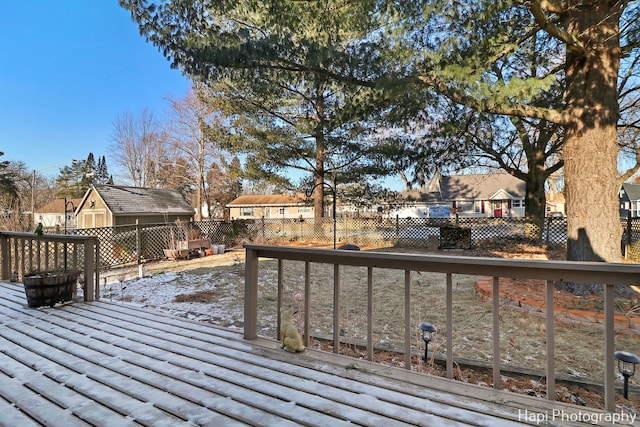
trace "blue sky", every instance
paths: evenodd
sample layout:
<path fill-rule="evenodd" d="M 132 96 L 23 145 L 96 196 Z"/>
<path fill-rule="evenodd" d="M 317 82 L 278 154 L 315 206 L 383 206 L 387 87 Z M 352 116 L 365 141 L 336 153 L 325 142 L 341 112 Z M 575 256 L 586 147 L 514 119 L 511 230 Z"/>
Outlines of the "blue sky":
<path fill-rule="evenodd" d="M 48 176 L 56 176 L 60 168 L 71 163 L 72 159 L 83 160 L 91 152 L 97 157 L 106 155 L 109 171 L 115 174 L 117 166 L 109 155 L 109 148 L 112 144 L 113 122 L 118 115 L 127 112 L 138 114 L 145 106 L 160 118 L 168 108 L 167 96 L 184 97 L 191 84 L 179 71 L 171 69 L 169 63 L 156 48 L 139 35 L 137 27 L 130 18 L 128 12 L 117 5 L 117 0 L 2 0 L 0 4 L 0 16 L 4 17 L 0 30 L 0 151 L 5 153 L 0 160 L 24 161 L 28 170 L 37 170 Z"/>
<path fill-rule="evenodd" d="M 85 160 L 91 151 L 96 159 L 106 155 L 107 166 L 117 184 L 129 184 L 118 172 L 118 165 L 110 156 L 114 120 L 125 111 L 136 115 L 146 107 L 160 119 L 168 109 L 167 97 L 185 97 L 191 85 L 190 81 L 177 70 L 171 69 L 170 64 L 156 48 L 139 35 L 138 28 L 125 9 L 119 7 L 116 0 L 0 0 L 0 15 L 4 18 L 0 30 L 0 151 L 5 152 L 0 160 L 23 161 L 28 170 L 50 177 L 57 176 L 60 169 L 75 160 Z M 391 187 L 403 188 L 398 179 L 391 178 L 384 183 Z"/>

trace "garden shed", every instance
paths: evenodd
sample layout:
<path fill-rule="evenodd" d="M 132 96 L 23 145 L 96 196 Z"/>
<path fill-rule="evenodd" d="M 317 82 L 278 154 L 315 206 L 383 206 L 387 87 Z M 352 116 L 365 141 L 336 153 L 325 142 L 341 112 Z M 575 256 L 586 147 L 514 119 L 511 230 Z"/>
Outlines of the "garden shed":
<path fill-rule="evenodd" d="M 194 209 L 178 191 L 166 189 L 108 185 L 92 185 L 82 199 L 76 210 L 78 228 L 89 228 L 112 227 L 127 225 L 135 225 L 137 221 L 142 224 L 174 222 L 179 219 L 186 222 L 191 221 L 195 213 Z"/>

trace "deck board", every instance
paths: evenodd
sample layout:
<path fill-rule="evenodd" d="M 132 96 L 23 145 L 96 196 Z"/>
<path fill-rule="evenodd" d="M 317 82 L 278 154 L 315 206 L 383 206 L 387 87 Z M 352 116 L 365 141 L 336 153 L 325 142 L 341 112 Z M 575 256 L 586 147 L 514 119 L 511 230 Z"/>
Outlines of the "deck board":
<path fill-rule="evenodd" d="M 543 412 L 557 407 L 572 410 L 569 406 L 468 385 L 435 377 L 389 368 L 311 350 L 301 354 L 290 354 L 279 349 L 275 341 L 262 339 L 245 341 L 239 332 L 139 308 L 133 305 L 107 302 L 76 303 L 38 309 L 28 308 L 20 285 L 0 283 L 0 425 L 102 426 L 113 425 L 199 425 L 338 426 L 342 425 L 511 426 L 537 423 L 522 418 L 521 409 Z"/>

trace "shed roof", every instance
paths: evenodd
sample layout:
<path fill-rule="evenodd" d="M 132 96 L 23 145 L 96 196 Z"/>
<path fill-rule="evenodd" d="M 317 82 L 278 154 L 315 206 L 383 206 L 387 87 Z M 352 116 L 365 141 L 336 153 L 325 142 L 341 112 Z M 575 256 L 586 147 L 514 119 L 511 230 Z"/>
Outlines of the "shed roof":
<path fill-rule="evenodd" d="M 157 214 L 190 215 L 194 214 L 194 209 L 179 192 L 174 190 L 110 185 L 94 185 L 93 188 L 102 199 L 109 209 L 114 215 L 126 215 L 130 214 L 143 215 Z M 82 204 L 86 203 L 86 200 L 89 196 L 92 190 L 89 190 L 83 199 Z"/>
<path fill-rule="evenodd" d="M 307 202 L 307 197 L 303 194 L 281 194 L 279 195 L 242 195 L 230 202 L 226 207 L 237 207 L 260 206 L 282 206 L 305 205 Z"/>

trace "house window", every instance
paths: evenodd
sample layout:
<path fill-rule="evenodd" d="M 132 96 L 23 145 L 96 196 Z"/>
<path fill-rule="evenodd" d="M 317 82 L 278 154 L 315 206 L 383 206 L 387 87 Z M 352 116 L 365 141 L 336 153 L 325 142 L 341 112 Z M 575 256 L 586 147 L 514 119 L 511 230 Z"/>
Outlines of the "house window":
<path fill-rule="evenodd" d="M 474 202 L 472 201 L 457 201 L 456 204 L 456 208 L 458 212 L 468 212 L 473 211 L 474 207 Z"/>
<path fill-rule="evenodd" d="M 483 201 L 475 201 L 474 204 L 474 212 L 477 213 L 482 213 L 482 209 Z"/>
<path fill-rule="evenodd" d="M 519 208 L 524 207 L 524 200 L 512 200 L 512 208 Z"/>
<path fill-rule="evenodd" d="M 253 216 L 253 208 L 245 207 L 244 208 L 240 208 L 240 216 Z"/>
<path fill-rule="evenodd" d="M 298 208 L 298 212 L 301 213 L 308 213 L 312 212 L 312 207 L 310 206 L 301 206 Z"/>

